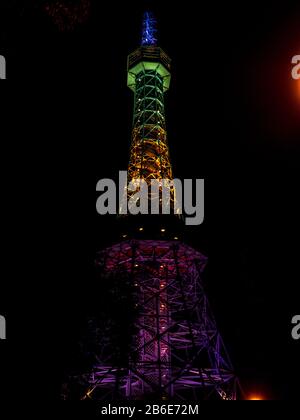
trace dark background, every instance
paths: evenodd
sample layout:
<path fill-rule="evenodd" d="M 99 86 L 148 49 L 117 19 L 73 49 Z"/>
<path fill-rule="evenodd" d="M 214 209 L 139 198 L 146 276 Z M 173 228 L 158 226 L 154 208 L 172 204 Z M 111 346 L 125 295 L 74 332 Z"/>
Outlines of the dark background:
<path fill-rule="evenodd" d="M 139 45 L 142 12 L 150 6 L 158 19 L 160 44 L 173 59 L 172 83 L 166 99 L 169 142 L 175 176 L 181 178 L 205 178 L 205 222 L 200 227 L 187 227 L 187 241 L 208 256 L 209 262 L 205 276 L 206 287 L 222 334 L 247 397 L 256 392 L 266 399 L 296 399 L 300 391 L 299 376 L 299 342 L 291 340 L 291 317 L 299 312 L 299 228 L 300 86 L 291 77 L 291 58 L 300 52 L 300 5 L 292 2 L 245 2 L 221 4 L 189 1 L 177 4 L 173 1 L 112 2 L 105 6 L 99 1 L 92 1 L 90 16 L 86 22 L 60 30 L 43 9 L 45 1 L 0 2 L 0 51 L 7 59 L 7 81 L 1 84 L 2 115 L 1 152 L 4 263 L 1 285 L 1 313 L 7 317 L 8 341 L 0 343 L 4 352 L 0 362 L 1 375 L 8 395 L 28 395 L 27 401 L 59 398 L 60 382 L 91 306 L 95 306 L 102 287 L 92 282 L 94 253 L 110 241 L 115 225 L 114 218 L 95 215 L 95 182 L 102 177 L 116 178 L 119 170 L 126 170 L 130 143 L 133 97 L 126 85 L 126 57 Z"/>

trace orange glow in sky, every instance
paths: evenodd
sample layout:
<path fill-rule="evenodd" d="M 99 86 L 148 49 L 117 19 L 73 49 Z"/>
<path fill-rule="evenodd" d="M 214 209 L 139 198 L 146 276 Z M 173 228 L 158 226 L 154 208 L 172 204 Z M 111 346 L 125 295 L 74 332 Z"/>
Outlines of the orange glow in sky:
<path fill-rule="evenodd" d="M 259 395 L 251 395 L 249 398 L 249 400 L 263 400 L 263 398 Z"/>
<path fill-rule="evenodd" d="M 300 79 L 296 80 L 295 81 L 296 89 L 298 96 L 299 100 L 300 98 Z"/>

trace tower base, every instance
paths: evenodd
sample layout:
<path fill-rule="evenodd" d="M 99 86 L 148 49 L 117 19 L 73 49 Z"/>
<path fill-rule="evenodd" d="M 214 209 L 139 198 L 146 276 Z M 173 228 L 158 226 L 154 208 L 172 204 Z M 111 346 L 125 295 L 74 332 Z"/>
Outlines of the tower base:
<path fill-rule="evenodd" d="M 92 370 L 88 373 L 70 378 L 69 383 L 80 387 L 81 399 L 112 400 L 124 399 L 135 400 L 150 398 L 161 400 L 196 401 L 207 399 L 236 400 L 238 382 L 221 337 L 219 333 L 204 290 L 201 275 L 208 259 L 197 251 L 181 242 L 170 240 L 125 240 L 100 252 L 97 257 L 96 264 L 99 275 L 99 281 L 110 276 L 128 284 L 127 293 L 131 296 L 123 296 L 129 302 L 127 311 L 131 312 L 132 324 L 128 330 L 130 338 L 126 356 L 120 354 L 121 343 L 111 339 L 109 322 L 97 329 L 97 321 L 92 329 L 97 344 L 95 358 L 96 362 Z M 68 391 L 64 394 L 68 399 Z M 117 303 L 114 310 L 118 311 Z"/>

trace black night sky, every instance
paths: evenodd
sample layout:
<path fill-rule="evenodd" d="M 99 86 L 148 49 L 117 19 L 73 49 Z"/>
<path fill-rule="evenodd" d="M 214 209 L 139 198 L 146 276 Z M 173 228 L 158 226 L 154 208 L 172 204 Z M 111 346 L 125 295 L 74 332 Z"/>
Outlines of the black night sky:
<path fill-rule="evenodd" d="M 166 98 L 168 136 L 174 172 L 178 178 L 205 178 L 205 222 L 202 226 L 186 228 L 187 242 L 208 256 L 209 261 L 205 276 L 206 287 L 222 334 L 247 396 L 258 393 L 266 399 L 294 400 L 299 394 L 299 343 L 291 339 L 291 317 L 299 312 L 299 230 L 300 84 L 291 77 L 292 57 L 300 53 L 300 5 L 291 1 L 271 2 L 202 2 L 199 8 L 194 1 L 155 1 L 105 2 L 93 0 L 83 22 L 71 14 L 60 29 L 44 10 L 52 1 L 32 0 L 27 2 L 2 1 L 0 8 L 0 52 L 7 60 L 7 81 L 1 83 L 1 96 L 5 109 L 2 118 L 8 130 L 2 132 L 2 187 L 4 195 L 4 216 L 2 221 L 8 230 L 3 236 L 7 257 L 8 269 L 3 277 L 0 313 L 7 316 L 9 340 L 0 343 L 5 353 L 0 364 L 8 389 L 14 388 L 15 374 L 40 385 L 40 375 L 47 375 L 47 380 L 35 390 L 45 399 L 58 398 L 61 377 L 90 306 L 96 306 L 101 289 L 93 284 L 93 262 L 96 251 L 112 240 L 115 218 L 95 214 L 95 183 L 101 178 L 116 178 L 119 170 L 126 170 L 129 152 L 133 97 L 126 85 L 127 55 L 139 45 L 142 13 L 150 7 L 158 19 L 160 46 L 172 57 L 172 83 Z"/>

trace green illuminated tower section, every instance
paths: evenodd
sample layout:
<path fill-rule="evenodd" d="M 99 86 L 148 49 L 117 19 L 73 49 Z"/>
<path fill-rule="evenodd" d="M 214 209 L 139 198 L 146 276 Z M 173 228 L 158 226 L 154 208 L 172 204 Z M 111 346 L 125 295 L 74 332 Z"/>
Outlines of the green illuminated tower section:
<path fill-rule="evenodd" d="M 133 182 L 137 179 L 144 179 L 149 186 L 151 179 L 160 180 L 164 179 L 169 180 L 173 179 L 168 147 L 166 125 L 164 99 L 164 93 L 169 89 L 171 76 L 170 70 L 171 66 L 171 60 L 163 50 L 156 45 L 155 28 L 149 16 L 144 19 L 144 28 L 143 32 L 142 45 L 128 57 L 128 86 L 134 93 L 134 110 L 132 138 L 128 171 L 128 180 Z"/>

